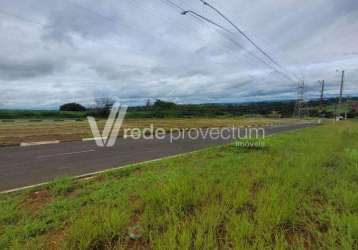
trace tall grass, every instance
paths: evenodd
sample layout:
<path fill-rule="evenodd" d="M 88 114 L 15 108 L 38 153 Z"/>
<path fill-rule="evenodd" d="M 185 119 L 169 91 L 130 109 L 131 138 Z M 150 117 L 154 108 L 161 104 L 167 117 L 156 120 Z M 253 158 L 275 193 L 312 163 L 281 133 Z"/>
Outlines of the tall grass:
<path fill-rule="evenodd" d="M 0 233 L 0 249 L 130 249 L 358 249 L 358 123 L 347 123 L 327 125 L 272 137 L 266 140 L 267 150 L 243 150 L 230 146 L 217 147 L 174 159 L 161 161 L 103 175 L 90 181 L 75 182 L 65 178 L 36 192 L 47 194 L 46 199 L 36 200 L 35 190 L 23 193 L 0 196 Z"/>

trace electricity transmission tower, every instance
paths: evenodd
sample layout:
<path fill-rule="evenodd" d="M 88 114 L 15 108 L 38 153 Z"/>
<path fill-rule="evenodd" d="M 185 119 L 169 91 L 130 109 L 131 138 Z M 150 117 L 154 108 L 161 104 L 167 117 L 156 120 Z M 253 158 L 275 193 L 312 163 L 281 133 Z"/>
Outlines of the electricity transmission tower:
<path fill-rule="evenodd" d="M 307 103 L 305 99 L 305 84 L 304 80 L 302 81 L 300 81 L 298 85 L 297 98 L 295 110 L 295 116 L 301 119 L 308 115 Z"/>

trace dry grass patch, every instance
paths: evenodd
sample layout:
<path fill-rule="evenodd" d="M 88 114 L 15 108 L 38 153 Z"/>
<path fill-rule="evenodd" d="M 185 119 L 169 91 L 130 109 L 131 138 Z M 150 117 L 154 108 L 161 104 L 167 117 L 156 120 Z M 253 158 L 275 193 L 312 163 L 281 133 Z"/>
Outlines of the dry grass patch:
<path fill-rule="evenodd" d="M 16 144 L 23 142 L 33 142 L 40 141 L 61 140 L 70 141 L 93 137 L 89 125 L 87 121 L 80 121 L 68 120 L 61 122 L 48 121 L 36 122 L 31 122 L 22 120 L 18 120 L 13 123 L 8 123 L 0 122 L 0 146 Z M 184 119 L 167 118 L 163 119 L 128 119 L 124 121 L 123 128 L 148 128 L 152 124 L 156 127 L 168 130 L 172 128 L 201 128 L 214 127 L 214 128 L 238 126 L 252 125 L 285 124 L 295 122 L 297 121 L 293 119 L 277 119 L 255 118 L 190 118 Z M 98 123 L 99 128 L 103 129 L 106 120 L 100 120 Z"/>

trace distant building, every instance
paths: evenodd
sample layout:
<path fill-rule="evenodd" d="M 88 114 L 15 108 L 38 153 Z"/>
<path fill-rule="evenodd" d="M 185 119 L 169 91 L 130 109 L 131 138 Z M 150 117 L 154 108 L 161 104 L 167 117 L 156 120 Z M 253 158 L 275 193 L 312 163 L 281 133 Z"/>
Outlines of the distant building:
<path fill-rule="evenodd" d="M 352 106 L 352 110 L 357 113 L 358 113 L 358 102 L 354 103 Z"/>

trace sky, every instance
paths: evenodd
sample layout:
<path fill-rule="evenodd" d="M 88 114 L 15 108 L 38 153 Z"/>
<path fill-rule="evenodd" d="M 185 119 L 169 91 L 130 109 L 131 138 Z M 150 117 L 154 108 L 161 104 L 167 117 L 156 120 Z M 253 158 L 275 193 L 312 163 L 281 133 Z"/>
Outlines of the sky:
<path fill-rule="evenodd" d="M 309 1 L 295 0 L 207 0 L 232 21 L 281 67 L 276 66 L 222 18 L 198 0 L 50 0 L 0 0 L 0 108 L 37 109 L 54 109 L 63 103 L 74 102 L 91 105 L 95 99 L 105 97 L 118 99 L 121 103 L 129 105 L 144 105 L 148 99 L 152 100 L 161 99 L 178 103 L 233 103 L 288 99 L 296 99 L 298 80 L 305 80 L 306 98 L 318 98 L 320 94 L 319 80 L 326 80 L 326 96 L 331 97 L 339 95 L 340 70 L 345 70 L 344 96 L 358 95 L 358 0 L 313 0 Z M 180 10 L 191 10 L 223 27 L 226 31 L 192 15 L 182 15 Z"/>

